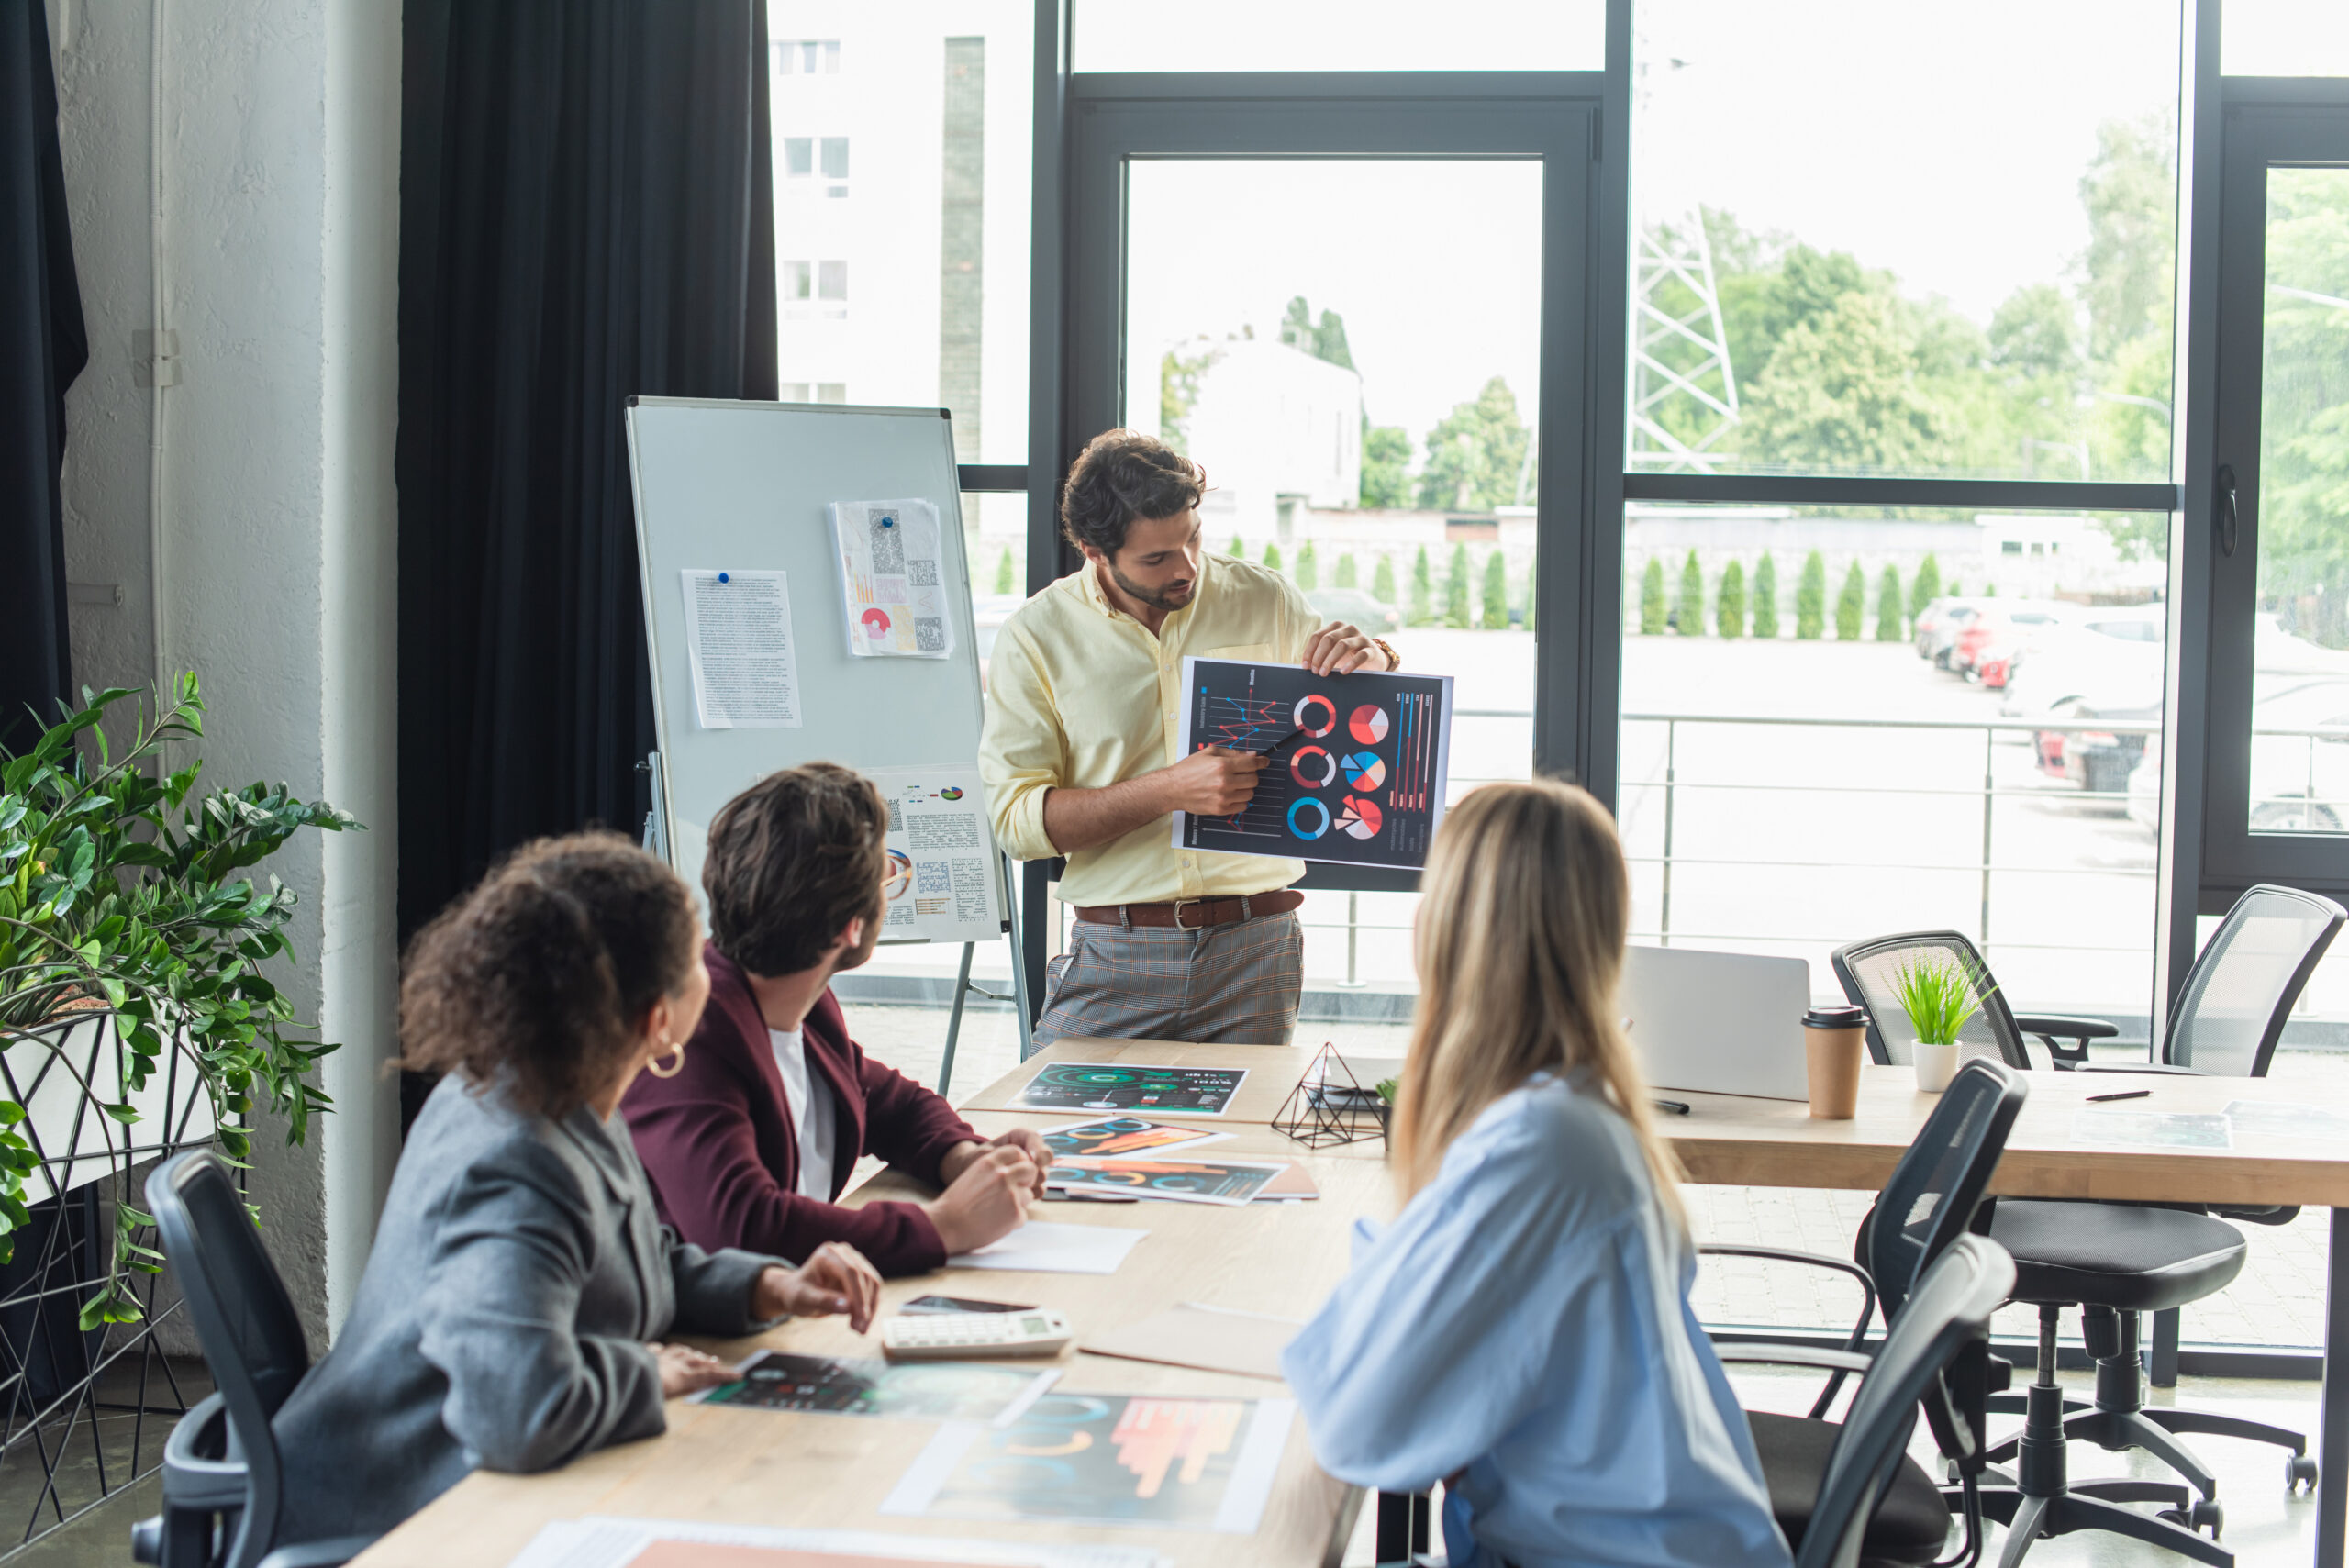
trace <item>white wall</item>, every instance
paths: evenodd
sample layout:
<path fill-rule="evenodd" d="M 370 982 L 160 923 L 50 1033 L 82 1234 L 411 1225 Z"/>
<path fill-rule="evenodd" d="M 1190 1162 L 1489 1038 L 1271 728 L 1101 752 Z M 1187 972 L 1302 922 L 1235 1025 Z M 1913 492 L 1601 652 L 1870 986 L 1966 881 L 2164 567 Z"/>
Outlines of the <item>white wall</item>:
<path fill-rule="evenodd" d="M 324 1072 L 337 1107 L 296 1151 L 271 1126 L 256 1137 L 253 1191 L 273 1253 L 316 1339 L 347 1312 L 397 1147 L 397 1093 L 383 1066 L 395 1049 L 395 433 L 399 6 L 369 0 L 48 0 L 60 63 L 62 151 L 93 359 L 70 395 L 66 484 L 69 578 L 123 586 L 123 606 L 76 602 L 72 630 L 77 681 L 146 686 L 158 662 L 149 628 L 156 580 L 149 545 L 150 395 L 133 381 L 131 332 L 150 325 L 150 19 L 162 16 L 162 265 L 166 318 L 179 332 L 183 380 L 162 395 L 164 663 L 198 672 L 206 698 L 206 780 L 216 786 L 277 780 L 356 813 L 367 832 L 301 840 L 267 866 L 301 895 L 291 934 L 300 962 L 279 976 L 301 1015 L 343 1043 Z"/>

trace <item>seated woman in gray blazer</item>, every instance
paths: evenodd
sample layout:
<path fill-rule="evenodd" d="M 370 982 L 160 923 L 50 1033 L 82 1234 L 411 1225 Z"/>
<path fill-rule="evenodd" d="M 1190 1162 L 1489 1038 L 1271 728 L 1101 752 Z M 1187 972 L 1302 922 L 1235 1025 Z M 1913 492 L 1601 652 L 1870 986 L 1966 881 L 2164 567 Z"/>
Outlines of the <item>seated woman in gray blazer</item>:
<path fill-rule="evenodd" d="M 281 1540 L 387 1530 L 477 1467 L 521 1473 L 547 1470 L 608 1445 L 661 1433 L 665 1400 L 725 1380 L 715 1358 L 662 1341 L 673 1331 L 741 1336 L 787 1314 L 845 1314 L 863 1333 L 878 1302 L 879 1274 L 850 1248 L 827 1245 L 796 1270 L 767 1255 L 685 1246 L 662 1227 L 618 1105 L 637 1073 L 680 1058 L 710 991 L 689 892 L 667 867 L 614 834 L 582 834 L 526 846 L 418 935 L 400 992 L 405 1066 L 445 1072 L 407 1138 L 353 1309 L 332 1349 L 284 1405 L 274 1423 L 288 1477 Z"/>

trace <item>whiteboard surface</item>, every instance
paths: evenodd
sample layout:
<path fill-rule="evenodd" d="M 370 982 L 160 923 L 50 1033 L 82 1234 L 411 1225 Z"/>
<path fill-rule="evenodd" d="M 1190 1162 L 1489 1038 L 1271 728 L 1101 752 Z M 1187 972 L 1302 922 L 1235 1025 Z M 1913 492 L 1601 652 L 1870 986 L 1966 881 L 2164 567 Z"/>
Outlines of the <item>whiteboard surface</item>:
<path fill-rule="evenodd" d="M 951 426 L 941 410 L 640 397 L 626 411 L 670 859 L 697 894 L 709 822 L 727 801 L 769 772 L 826 760 L 861 770 L 951 762 L 974 765 L 983 722 L 983 696 Z M 920 497 L 938 506 L 953 649 L 948 659 L 853 658 L 849 652 L 841 581 L 825 507 L 832 502 Z M 680 573 L 685 570 L 778 570 L 787 573 L 802 728 L 706 729 L 696 722 Z"/>

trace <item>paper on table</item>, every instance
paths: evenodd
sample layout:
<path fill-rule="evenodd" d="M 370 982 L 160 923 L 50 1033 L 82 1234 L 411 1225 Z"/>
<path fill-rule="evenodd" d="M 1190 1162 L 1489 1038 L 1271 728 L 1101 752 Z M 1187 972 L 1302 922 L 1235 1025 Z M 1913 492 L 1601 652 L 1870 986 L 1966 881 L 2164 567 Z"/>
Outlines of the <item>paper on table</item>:
<path fill-rule="evenodd" d="M 2199 1113 L 2163 1113 L 2099 1108 L 2076 1110 L 2072 1119 L 2072 1138 L 2082 1144 L 2194 1149 L 2230 1150 L 2232 1146 L 2230 1125 L 2225 1116 Z"/>
<path fill-rule="evenodd" d="M 925 499 L 836 503 L 828 508 L 841 569 L 849 651 L 856 657 L 948 658 L 952 647 L 952 619 L 948 617 L 938 507 Z"/>
<path fill-rule="evenodd" d="M 965 1564 L 980 1568 L 1167 1568 L 1168 1559 L 1148 1549 L 889 1534 L 878 1531 L 781 1529 L 673 1520 L 591 1516 L 549 1522 L 509 1563 L 507 1568 L 634 1568 L 663 1561 L 652 1553 L 661 1546 L 702 1550 L 696 1562 L 722 1562 L 745 1568 L 835 1568 L 842 1559 L 859 1568 L 879 1568 L 887 1563 Z"/>
<path fill-rule="evenodd" d="M 1007 1271 L 1106 1274 L 1115 1273 L 1130 1251 L 1149 1231 L 1141 1229 L 1082 1225 L 1030 1220 L 998 1241 L 979 1250 L 950 1258 L 948 1266 Z"/>
<path fill-rule="evenodd" d="M 687 650 L 698 722 L 705 728 L 803 728 L 786 574 L 781 571 L 728 571 L 685 569 L 681 572 Z"/>
<path fill-rule="evenodd" d="M 1087 1337 L 1080 1347 L 1087 1352 L 1163 1364 L 1180 1365 L 1278 1380 L 1284 1376 L 1279 1364 L 1279 1353 L 1301 1329 L 1303 1320 L 1218 1308 L 1184 1302 L 1123 1328 Z"/>
<path fill-rule="evenodd" d="M 1004 926 L 997 902 L 997 857 L 986 815 L 983 783 L 975 766 L 945 764 L 916 768 L 875 769 L 869 773 L 888 806 L 885 848 L 888 860 L 882 940 L 959 942 L 999 940 Z"/>

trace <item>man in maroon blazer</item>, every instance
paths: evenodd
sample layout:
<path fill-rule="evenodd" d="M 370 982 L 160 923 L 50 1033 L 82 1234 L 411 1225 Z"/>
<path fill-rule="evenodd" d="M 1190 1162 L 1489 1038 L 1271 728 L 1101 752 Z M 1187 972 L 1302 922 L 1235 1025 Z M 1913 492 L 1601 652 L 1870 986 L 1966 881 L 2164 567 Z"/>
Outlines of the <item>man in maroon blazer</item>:
<path fill-rule="evenodd" d="M 625 1116 L 665 1218 L 686 1240 L 707 1249 L 741 1248 L 800 1261 L 827 1240 L 847 1242 L 889 1276 L 923 1272 L 1016 1229 L 1041 1186 L 1049 1158 L 1040 1137 L 1025 1128 L 985 1140 L 937 1094 L 867 1056 L 850 1036 L 829 979 L 870 959 L 878 937 L 884 899 L 885 806 L 874 784 L 849 769 L 818 762 L 770 775 L 726 805 L 711 826 L 703 873 L 711 921 L 706 960 L 713 988 L 700 1024 L 671 1076 L 640 1073 L 624 1099 Z M 927 1203 L 888 1202 L 851 1208 L 836 1204 L 859 1158 L 868 1152 L 943 1192 Z"/>

